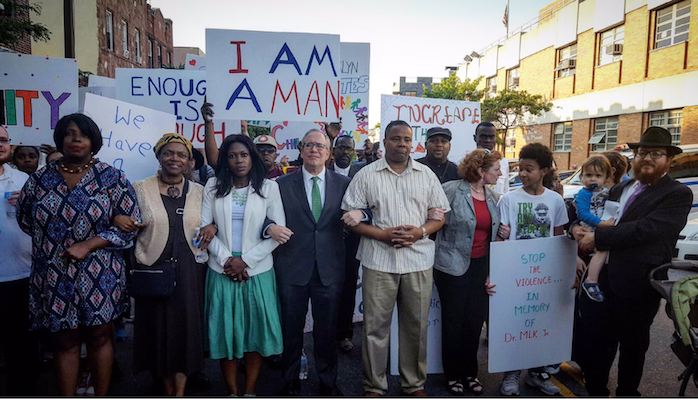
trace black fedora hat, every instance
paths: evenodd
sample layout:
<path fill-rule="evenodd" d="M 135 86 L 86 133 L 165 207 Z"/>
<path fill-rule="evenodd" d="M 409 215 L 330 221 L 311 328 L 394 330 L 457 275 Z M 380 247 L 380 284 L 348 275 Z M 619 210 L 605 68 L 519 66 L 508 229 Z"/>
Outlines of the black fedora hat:
<path fill-rule="evenodd" d="M 195 166 L 194 169 L 197 170 L 201 168 L 204 165 L 205 161 L 203 154 L 197 149 L 193 149 L 193 154 L 195 162 Z"/>
<path fill-rule="evenodd" d="M 676 146 L 672 145 L 671 133 L 663 128 L 654 126 L 647 129 L 642 136 L 640 142 L 634 143 L 628 143 L 628 145 L 631 149 L 635 150 L 641 147 L 661 147 L 666 148 L 669 155 L 672 156 L 682 153 L 682 149 Z"/>

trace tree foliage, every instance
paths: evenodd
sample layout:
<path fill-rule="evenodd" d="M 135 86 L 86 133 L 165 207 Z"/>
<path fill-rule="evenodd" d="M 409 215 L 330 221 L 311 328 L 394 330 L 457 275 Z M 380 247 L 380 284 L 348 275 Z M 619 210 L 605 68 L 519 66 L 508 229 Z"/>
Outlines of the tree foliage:
<path fill-rule="evenodd" d="M 491 121 L 505 132 L 509 129 L 520 125 L 524 122 L 525 118 L 536 117 L 552 109 L 553 104 L 544 100 L 542 96 L 537 94 L 531 94 L 524 90 L 516 90 L 504 89 L 495 96 L 487 99 L 482 102 L 482 121 Z"/>
<path fill-rule="evenodd" d="M 482 79 L 482 76 L 473 81 L 467 78 L 464 82 L 457 76 L 455 71 L 450 74 L 448 78 L 444 79 L 438 84 L 433 85 L 431 90 L 425 85 L 423 85 L 424 90 L 423 97 L 432 98 L 437 98 L 470 101 L 479 102 L 485 94 L 484 90 L 477 90 L 477 87 Z"/>
<path fill-rule="evenodd" d="M 4 5 L 4 11 L 0 17 L 0 45 L 9 47 L 15 44 L 25 36 L 23 35 L 29 35 L 34 41 L 49 41 L 51 32 L 44 25 L 30 21 L 29 12 L 41 14 L 41 6 L 38 4 L 20 4 L 13 0 L 0 0 L 0 4 Z"/>

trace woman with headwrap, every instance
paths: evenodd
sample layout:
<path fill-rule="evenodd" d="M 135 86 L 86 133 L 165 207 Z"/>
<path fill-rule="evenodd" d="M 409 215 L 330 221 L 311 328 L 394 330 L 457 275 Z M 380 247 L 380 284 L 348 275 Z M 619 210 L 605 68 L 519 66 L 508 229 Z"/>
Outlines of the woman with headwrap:
<path fill-rule="evenodd" d="M 203 186 L 184 178 L 194 156 L 192 145 L 184 136 L 174 133 L 167 133 L 155 144 L 154 151 L 161 167 L 156 175 L 134 183 L 134 187 L 141 210 L 142 223 L 132 219 L 118 224 L 124 230 L 141 229 L 137 239 L 134 254 L 138 264 L 149 266 L 159 265 L 170 259 L 175 259 L 175 289 L 171 297 L 141 297 L 136 300 L 136 314 L 134 330 L 134 372 L 149 370 L 155 379 L 162 379 L 165 396 L 183 396 L 186 383 L 187 376 L 204 368 L 204 292 L 207 252 L 194 245 L 194 239 L 200 239 L 195 232 L 201 223 L 201 212 L 203 193 Z M 209 243 L 204 234 L 202 242 Z"/>

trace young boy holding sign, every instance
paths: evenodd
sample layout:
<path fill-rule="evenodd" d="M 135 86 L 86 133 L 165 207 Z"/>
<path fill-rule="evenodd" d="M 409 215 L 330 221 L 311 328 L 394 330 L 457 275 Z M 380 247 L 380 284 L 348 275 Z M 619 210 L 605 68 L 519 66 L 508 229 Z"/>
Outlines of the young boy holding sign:
<path fill-rule="evenodd" d="M 511 229 L 509 240 L 521 240 L 557 236 L 563 234 L 563 225 L 569 222 L 563 198 L 557 193 L 544 187 L 543 180 L 552 166 L 553 155 L 549 148 L 539 143 L 533 143 L 525 146 L 521 149 L 519 163 L 519 177 L 523 185 L 522 189 L 508 192 L 500 198 L 499 205 L 502 225 L 508 225 Z M 560 389 L 551 382 L 549 374 L 545 366 L 529 369 L 525 381 L 528 385 L 539 388 L 542 392 L 548 395 L 560 395 Z M 521 370 L 505 372 L 500 392 L 503 395 L 519 395 L 519 381 Z M 500 236 L 497 240 L 508 239 Z"/>

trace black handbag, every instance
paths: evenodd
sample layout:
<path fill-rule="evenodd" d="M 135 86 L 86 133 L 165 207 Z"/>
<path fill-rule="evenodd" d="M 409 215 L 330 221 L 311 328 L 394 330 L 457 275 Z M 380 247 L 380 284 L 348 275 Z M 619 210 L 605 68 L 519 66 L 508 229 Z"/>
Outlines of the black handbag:
<path fill-rule="evenodd" d="M 148 266 L 135 262 L 134 268 L 130 270 L 130 278 L 128 290 L 129 295 L 134 298 L 170 298 L 174 292 L 176 285 L 176 247 L 173 243 L 171 256 L 168 260 L 156 265 Z M 188 189 L 188 182 L 185 181 L 183 193 L 178 200 L 177 216 L 174 230 L 182 229 L 184 209 L 184 199 Z"/>

